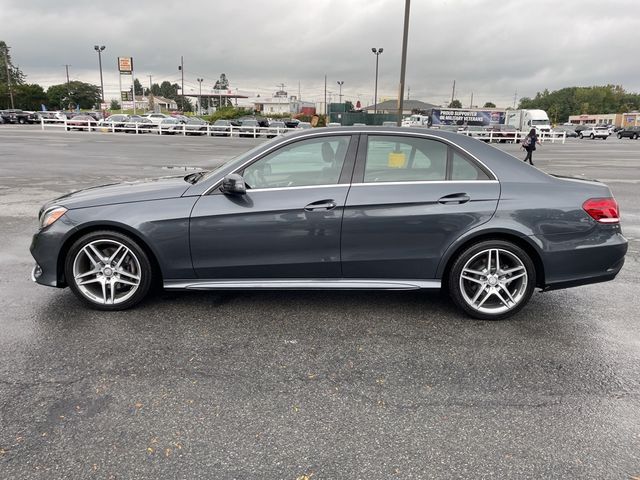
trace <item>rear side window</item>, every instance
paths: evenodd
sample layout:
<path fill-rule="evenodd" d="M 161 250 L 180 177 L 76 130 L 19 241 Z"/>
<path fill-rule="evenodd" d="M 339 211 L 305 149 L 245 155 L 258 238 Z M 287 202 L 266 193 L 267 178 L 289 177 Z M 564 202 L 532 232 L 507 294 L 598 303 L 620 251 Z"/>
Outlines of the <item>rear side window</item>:
<path fill-rule="evenodd" d="M 447 159 L 447 152 L 448 148 L 446 144 L 430 139 L 408 137 L 382 136 L 369 136 L 368 140 L 364 179 L 364 183 L 410 181 L 441 181 L 446 179 Z"/>
<path fill-rule="evenodd" d="M 370 135 L 367 139 L 367 151 L 363 179 L 364 183 L 427 181 L 464 181 L 491 180 L 490 176 L 475 162 L 446 144 L 437 140 L 417 137 L 397 136 L 384 136 Z"/>
<path fill-rule="evenodd" d="M 455 151 L 452 152 L 451 180 L 455 181 L 476 180 L 489 180 L 488 175 L 472 162 Z"/>

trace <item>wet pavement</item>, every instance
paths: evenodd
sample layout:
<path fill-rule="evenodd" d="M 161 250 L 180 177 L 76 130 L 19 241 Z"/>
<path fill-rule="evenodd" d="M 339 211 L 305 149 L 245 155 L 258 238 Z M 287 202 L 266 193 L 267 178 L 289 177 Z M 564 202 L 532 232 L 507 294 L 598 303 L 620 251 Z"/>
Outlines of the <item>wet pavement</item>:
<path fill-rule="evenodd" d="M 545 144 L 533 155 L 536 165 L 547 172 L 601 179 L 610 185 L 622 209 L 624 233 L 631 242 L 625 267 L 615 281 L 560 291 L 534 294 L 529 305 L 511 321 L 476 322 L 460 314 L 445 297 L 437 293 L 289 292 L 176 293 L 159 295 L 131 312 L 103 313 L 85 309 L 69 291 L 36 286 L 28 279 L 32 261 L 28 249 L 40 204 L 69 190 L 116 181 L 168 175 L 185 167 L 211 168 L 256 144 L 258 140 L 48 132 L 22 127 L 0 126 L 0 245 L 0 479 L 115 478 L 328 479 L 449 478 L 632 478 L 640 476 L 640 303 L 637 293 L 640 275 L 640 141 L 610 139 L 606 141 L 573 140 L 564 145 Z M 516 145 L 502 145 L 504 149 L 524 158 Z"/>

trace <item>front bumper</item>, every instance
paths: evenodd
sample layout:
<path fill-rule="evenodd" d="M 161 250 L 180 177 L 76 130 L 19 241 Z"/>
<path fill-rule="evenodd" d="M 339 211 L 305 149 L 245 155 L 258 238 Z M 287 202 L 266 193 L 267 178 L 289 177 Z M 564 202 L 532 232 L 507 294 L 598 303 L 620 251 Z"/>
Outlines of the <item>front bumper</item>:
<path fill-rule="evenodd" d="M 62 288 L 66 286 L 64 275 L 64 266 L 61 260 L 61 253 L 66 241 L 76 228 L 71 223 L 65 214 L 60 219 L 50 226 L 33 234 L 30 251 L 36 262 L 36 264 L 31 273 L 31 278 L 37 283 L 43 285 Z"/>

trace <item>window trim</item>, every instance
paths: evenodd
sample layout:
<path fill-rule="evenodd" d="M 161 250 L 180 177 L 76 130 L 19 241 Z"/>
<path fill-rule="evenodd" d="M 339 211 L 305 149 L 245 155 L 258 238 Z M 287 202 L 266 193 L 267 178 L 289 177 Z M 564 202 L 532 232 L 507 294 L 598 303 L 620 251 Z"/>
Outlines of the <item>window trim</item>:
<path fill-rule="evenodd" d="M 251 189 L 247 189 L 247 193 L 263 191 L 271 191 L 319 187 L 324 188 L 328 186 L 340 186 L 344 185 L 348 186 L 351 184 L 355 162 L 356 153 L 358 149 L 358 139 L 361 134 L 349 132 L 340 133 L 331 131 L 330 135 L 324 132 L 313 135 L 305 136 L 301 138 L 295 138 L 288 142 L 284 142 L 277 145 L 248 160 L 233 170 L 227 173 L 208 189 L 202 196 L 223 194 L 220 189 L 224 176 L 228 175 L 232 173 L 242 174 L 246 168 L 268 156 L 283 147 L 304 141 L 320 139 L 324 137 L 345 137 L 349 139 L 349 143 L 340 175 L 336 184 L 282 187 Z"/>
<path fill-rule="evenodd" d="M 376 132 L 374 133 L 368 132 L 360 135 L 360 139 L 352 183 L 353 185 L 360 184 L 373 185 L 419 183 L 448 183 L 471 182 L 479 182 L 498 181 L 497 176 L 481 161 L 466 150 L 448 140 L 443 138 L 426 135 L 407 134 L 394 132 Z M 439 142 L 447 145 L 447 158 L 446 175 L 445 180 L 415 180 L 384 182 L 364 182 L 364 175 L 365 171 L 368 146 L 368 138 L 378 136 L 388 137 L 393 136 L 400 138 L 408 137 Z M 486 174 L 488 178 L 485 180 L 451 180 L 452 166 L 452 160 L 454 151 Z"/>

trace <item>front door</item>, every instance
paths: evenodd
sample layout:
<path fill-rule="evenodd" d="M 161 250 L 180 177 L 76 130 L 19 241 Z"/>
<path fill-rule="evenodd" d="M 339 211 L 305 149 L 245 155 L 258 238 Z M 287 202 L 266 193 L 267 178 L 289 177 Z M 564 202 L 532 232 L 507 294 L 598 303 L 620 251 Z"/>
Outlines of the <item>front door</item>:
<path fill-rule="evenodd" d="M 340 255 L 340 242 L 342 215 L 349 187 L 357 140 L 348 135 L 314 137 L 289 143 L 238 171 L 247 183 L 247 195 L 233 196 L 223 194 L 218 190 L 202 197 L 196 204 L 191 216 L 190 233 L 193 264 L 198 277 L 203 279 L 336 278 L 341 276 Z"/>

